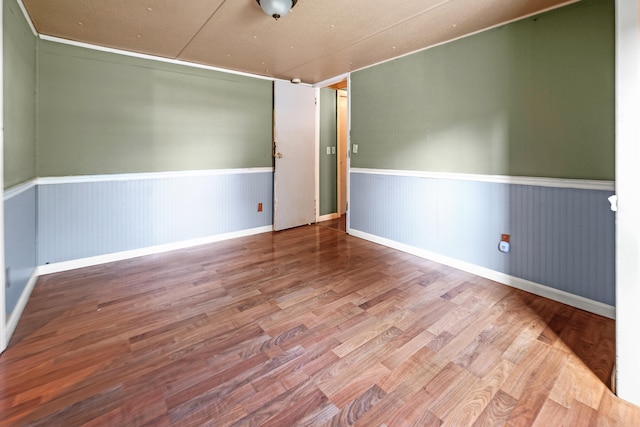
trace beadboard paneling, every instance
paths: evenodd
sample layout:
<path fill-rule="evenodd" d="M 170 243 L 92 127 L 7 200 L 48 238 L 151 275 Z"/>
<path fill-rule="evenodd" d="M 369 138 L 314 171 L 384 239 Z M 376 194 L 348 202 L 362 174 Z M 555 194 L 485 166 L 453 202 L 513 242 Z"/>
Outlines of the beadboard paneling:
<path fill-rule="evenodd" d="M 24 191 L 18 193 L 4 201 L 5 268 L 9 270 L 7 276 L 9 286 L 6 290 L 5 297 L 6 313 L 12 313 L 36 267 L 36 211 L 37 207 L 36 194 L 36 187 L 32 186 Z"/>
<path fill-rule="evenodd" d="M 357 230 L 564 291 L 606 304 L 615 305 L 615 217 L 606 198 L 614 193 L 609 191 L 549 187 L 364 173 L 351 173 L 351 228 Z M 502 232 L 511 235 L 511 253 L 505 254 L 497 250 Z"/>
<path fill-rule="evenodd" d="M 39 234 L 38 263 L 44 264 L 84 258 L 243 230 L 272 224 L 272 196 L 273 172 L 237 173 L 194 176 L 173 176 L 153 178 L 89 182 L 76 182 L 39 185 L 38 230 Z M 257 204 L 263 202 L 263 212 L 257 212 Z"/>

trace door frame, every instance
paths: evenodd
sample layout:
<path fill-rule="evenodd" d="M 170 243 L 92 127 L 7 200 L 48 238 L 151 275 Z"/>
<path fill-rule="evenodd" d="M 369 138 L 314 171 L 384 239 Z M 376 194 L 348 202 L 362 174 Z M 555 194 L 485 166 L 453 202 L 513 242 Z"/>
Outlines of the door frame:
<path fill-rule="evenodd" d="M 320 89 L 328 87 L 342 82 L 346 80 L 347 84 L 345 89 L 347 92 L 347 117 L 346 164 L 346 182 L 344 186 L 346 194 L 346 231 L 349 232 L 350 216 L 349 212 L 350 196 L 350 155 L 351 147 L 350 140 L 351 118 L 351 103 L 350 88 L 351 86 L 350 73 L 346 73 L 318 83 L 312 86 L 317 89 L 317 107 L 316 112 L 317 116 L 316 149 L 316 197 L 316 222 L 339 218 L 341 212 L 320 216 L 320 208 L 320 166 L 319 168 L 320 156 L 319 150 L 320 144 Z M 337 199 L 336 204 L 339 212 L 339 206 L 340 188 L 344 187 L 340 181 L 340 173 L 339 168 L 336 168 L 338 190 L 336 194 Z M 340 154 L 337 150 L 337 152 L 336 163 Z M 337 123 L 336 125 L 336 134 L 339 132 Z M 337 143 L 337 149 L 339 151 L 339 144 Z M 336 97 L 336 107 L 338 102 Z"/>
<path fill-rule="evenodd" d="M 337 90 L 337 93 L 337 146 L 337 211 L 338 216 L 341 216 L 344 207 L 345 215 L 347 210 L 346 183 L 348 172 L 348 163 L 349 157 L 348 153 L 349 141 L 349 103 L 348 88 Z M 347 104 L 345 114 L 345 122 L 346 132 L 343 149 L 341 142 L 341 127 L 343 119 L 341 117 L 340 98 L 342 97 L 341 93 L 342 91 L 347 92 L 345 96 Z M 344 155 L 345 171 L 344 179 L 342 178 L 341 171 L 340 162 Z M 344 192 L 345 205 L 343 206 L 341 203 L 343 196 Z"/>
<path fill-rule="evenodd" d="M 315 196 L 315 221 L 316 223 L 320 222 L 320 156 L 319 152 L 320 142 L 320 101 L 320 87 L 314 84 L 315 96 L 315 125 L 314 148 L 315 157 L 314 161 L 315 173 L 314 186 Z"/>

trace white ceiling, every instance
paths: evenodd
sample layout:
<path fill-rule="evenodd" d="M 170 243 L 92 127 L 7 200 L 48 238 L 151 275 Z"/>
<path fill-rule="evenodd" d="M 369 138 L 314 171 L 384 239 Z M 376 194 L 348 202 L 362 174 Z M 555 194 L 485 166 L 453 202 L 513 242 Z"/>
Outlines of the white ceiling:
<path fill-rule="evenodd" d="M 277 21 L 265 14 L 254 0 L 22 0 L 37 32 L 44 35 L 107 47 L 283 79 L 299 78 L 306 83 L 317 83 L 342 74 L 544 11 L 570 3 L 574 0 L 300 0 L 290 13 Z"/>

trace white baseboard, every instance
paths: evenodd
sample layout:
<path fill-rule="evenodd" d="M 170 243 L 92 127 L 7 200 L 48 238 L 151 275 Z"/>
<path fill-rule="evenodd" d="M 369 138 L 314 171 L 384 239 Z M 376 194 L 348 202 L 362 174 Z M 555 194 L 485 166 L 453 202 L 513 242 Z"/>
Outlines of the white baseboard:
<path fill-rule="evenodd" d="M 445 256 L 381 237 L 350 228 L 348 232 L 353 236 L 389 247 L 427 259 L 459 269 L 488 279 L 556 301 L 615 320 L 615 307 L 596 301 L 530 281 L 476 265 Z"/>
<path fill-rule="evenodd" d="M 273 227 L 270 225 L 261 227 L 239 231 L 172 243 L 154 246 L 108 254 L 62 262 L 51 264 L 42 265 L 38 267 L 38 275 L 44 275 L 97 265 L 148 255 L 161 253 L 221 241 L 273 231 Z"/>
<path fill-rule="evenodd" d="M 340 218 L 340 215 L 337 213 L 332 213 L 334 214 L 329 214 L 320 216 L 317 218 L 317 222 L 321 222 L 331 220 Z"/>
<path fill-rule="evenodd" d="M 24 289 L 16 305 L 8 318 L 6 328 L 6 343 L 8 344 L 17 326 L 19 320 L 26 306 L 30 296 L 34 288 L 39 276 L 38 268 L 35 268 Z"/>

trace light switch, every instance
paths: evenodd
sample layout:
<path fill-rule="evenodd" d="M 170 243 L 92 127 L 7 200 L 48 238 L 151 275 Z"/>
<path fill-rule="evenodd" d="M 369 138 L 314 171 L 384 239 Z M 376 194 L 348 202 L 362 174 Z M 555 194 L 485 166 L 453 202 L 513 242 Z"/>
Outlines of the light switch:
<path fill-rule="evenodd" d="M 331 153 L 331 147 L 326 147 L 326 148 L 327 153 L 325 154 L 330 155 Z"/>
<path fill-rule="evenodd" d="M 333 146 L 331 148 L 331 154 L 336 154 L 336 148 L 337 147 Z"/>
<path fill-rule="evenodd" d="M 353 151 L 354 155 L 356 153 L 358 153 L 358 144 L 353 144 Z"/>

